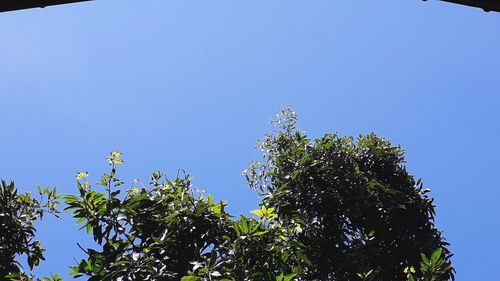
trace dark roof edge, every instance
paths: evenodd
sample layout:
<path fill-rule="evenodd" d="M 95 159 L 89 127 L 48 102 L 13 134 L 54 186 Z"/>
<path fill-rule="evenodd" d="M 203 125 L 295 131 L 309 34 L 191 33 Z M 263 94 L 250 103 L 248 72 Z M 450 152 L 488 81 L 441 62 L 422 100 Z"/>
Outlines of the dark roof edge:
<path fill-rule="evenodd" d="M 480 8 L 486 11 L 493 11 L 500 12 L 500 1 L 498 0 L 440 0 L 442 1 L 459 4 L 469 6 Z"/>
<path fill-rule="evenodd" d="M 48 6 L 73 3 L 79 2 L 90 1 L 92 0 L 0 0 L 0 12 L 12 11 L 16 10 L 34 8 L 42 8 Z"/>

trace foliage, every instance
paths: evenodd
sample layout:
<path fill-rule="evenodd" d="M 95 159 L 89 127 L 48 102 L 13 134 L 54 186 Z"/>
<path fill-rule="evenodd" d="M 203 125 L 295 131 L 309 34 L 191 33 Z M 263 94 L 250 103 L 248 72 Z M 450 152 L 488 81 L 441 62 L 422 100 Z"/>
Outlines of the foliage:
<path fill-rule="evenodd" d="M 258 218 L 242 216 L 237 220 L 232 220 L 225 210 L 226 202 L 214 202 L 213 196 L 193 190 L 189 176 L 178 177 L 171 181 L 158 171 L 151 176 L 150 186 L 130 187 L 120 199 L 122 182 L 116 176 L 116 165 L 122 163 L 121 154 L 115 151 L 108 158 L 111 168 L 111 172 L 102 176 L 100 185 L 104 187 L 104 191 L 95 190 L 87 179 L 88 174 L 84 172 L 77 173 L 77 184 L 80 195 L 65 195 L 66 210 L 71 210 L 78 223 L 91 235 L 100 247 L 99 249 L 83 249 L 88 257 L 74 266 L 72 274 L 76 277 L 89 276 L 91 280 L 184 280 L 276 280 L 276 276 L 288 281 L 300 271 L 299 263 L 309 262 L 300 249 L 300 245 L 295 237 L 300 228 L 294 224 L 293 228 L 280 225 L 273 209 L 264 206 L 253 212 Z"/>
<path fill-rule="evenodd" d="M 294 277 L 300 275 L 302 266 L 310 263 L 303 251 L 303 246 L 296 238 L 298 233 L 302 231 L 299 225 L 286 225 L 277 220 L 278 216 L 274 211 L 274 208 L 268 208 L 264 205 L 261 205 L 261 208 L 251 212 L 258 218 L 247 218 L 241 215 L 239 220 L 234 223 L 235 237 L 231 245 L 232 259 L 234 264 L 232 272 L 236 280 L 290 280 Z"/>
<path fill-rule="evenodd" d="M 253 162 L 245 173 L 250 185 L 259 190 L 263 198 L 263 204 L 275 209 L 279 220 L 287 224 L 299 223 L 303 230 L 297 238 L 305 246 L 305 254 L 313 264 L 304 268 L 302 277 L 306 280 L 355 280 L 369 273 L 370 278 L 381 280 L 405 280 L 404 268 L 419 263 L 420 253 L 428 253 L 440 248 L 444 252 L 443 264 L 450 265 L 450 252 L 445 248 L 448 244 L 434 224 L 434 206 L 420 180 L 416 180 L 406 171 L 403 151 L 386 140 L 373 134 L 359 136 L 356 141 L 352 138 L 328 134 L 318 139 L 312 139 L 295 128 L 296 116 L 290 108 L 285 108 L 275 123 L 280 127 L 276 133 L 266 135 L 260 146 L 264 153 L 264 163 Z M 452 269 L 449 265 L 438 280 L 447 280 L 452 277 Z"/>
<path fill-rule="evenodd" d="M 78 265 L 73 267 L 73 275 L 77 277 L 85 275 L 90 276 L 90 280 L 178 280 L 191 270 L 196 271 L 204 264 L 209 268 L 203 275 L 220 275 L 218 269 L 226 266 L 222 259 L 228 253 L 223 250 L 228 240 L 228 226 L 229 216 L 225 211 L 223 202 L 215 203 L 212 196 L 205 197 L 200 193 L 192 193 L 189 176 L 179 177 L 171 181 L 158 171 L 152 175 L 149 188 L 132 186 L 120 199 L 120 187 L 123 183 L 116 176 L 116 165 L 122 163 L 121 154 L 115 151 L 108 158 L 111 168 L 111 172 L 102 176 L 100 185 L 104 186 L 105 192 L 96 191 L 86 179 L 87 173 L 77 174 L 79 196 L 68 195 L 64 197 L 68 210 L 73 210 L 73 215 L 101 247 L 100 249 L 84 249 L 89 258 L 80 261 Z"/>
<path fill-rule="evenodd" d="M 312 139 L 296 129 L 296 114 L 289 108 L 285 108 L 274 123 L 279 128 L 276 132 L 266 135 L 260 146 L 264 153 L 262 163 L 253 162 L 244 173 L 250 186 L 258 190 L 262 200 L 258 209 L 251 212 L 251 216 L 240 215 L 237 219 L 226 212 L 227 202 L 215 202 L 213 196 L 192 187 L 191 178 L 182 171 L 172 180 L 160 172 L 153 173 L 148 185 L 136 180 L 127 189 L 117 175 L 117 167 L 123 163 L 121 152 L 112 152 L 107 158 L 111 170 L 102 176 L 96 187 L 91 183 L 87 172 L 77 172 L 76 179 L 78 193 L 63 195 L 66 208 L 95 242 L 94 248 L 85 248 L 78 244 L 87 256 L 71 267 L 74 278 L 85 277 L 89 280 L 173 280 L 190 281 L 213 280 L 231 281 L 240 280 L 284 281 L 299 280 L 373 281 L 377 280 L 442 281 L 453 279 L 454 272 L 450 260 L 451 254 L 441 233 L 434 225 L 435 212 L 432 200 L 420 180 L 416 180 L 406 171 L 403 150 L 372 134 L 360 136 L 356 139 L 328 134 L 318 139 Z M 42 205 L 28 194 L 16 195 L 14 186 L 4 183 L 1 194 L 2 228 L 0 244 L 2 273 L 16 280 L 33 278 L 24 274 L 15 257 L 26 254 L 30 267 L 36 266 L 43 257 L 43 250 L 34 238 L 33 222 L 42 217 L 45 210 L 57 213 L 56 191 L 47 189 L 38 191 L 50 199 Z M 58 275 L 41 280 L 61 280 Z M 3 233 L 21 233 L 17 238 Z"/>
<path fill-rule="evenodd" d="M 33 197 L 31 192 L 19 194 L 14 182 L 8 183 L 2 179 L 0 186 L 0 279 L 10 278 L 12 280 L 32 280 L 33 276 L 27 275 L 24 271 L 17 258 L 24 257 L 28 266 L 31 270 L 40 264 L 40 261 L 45 259 L 43 254 L 45 250 L 39 241 L 35 239 L 36 230 L 34 224 L 36 220 L 42 220 L 44 213 L 48 212 L 57 216 L 58 212 L 57 210 L 58 198 L 56 188 L 52 189 L 47 187 L 42 190 L 38 185 L 37 188 L 40 197 L 39 201 Z M 52 279 L 57 280 L 58 276 L 54 275 Z M 44 277 L 44 280 L 50 280 L 50 278 Z"/>
<path fill-rule="evenodd" d="M 408 274 L 407 275 L 408 281 L 439 281 L 441 276 L 446 276 L 447 273 L 452 269 L 450 264 L 443 258 L 443 249 L 438 247 L 428 258 L 425 254 L 421 253 L 420 272 L 420 277 L 415 277 L 414 275 L 416 271 L 412 266 L 405 268 L 404 273 Z"/>

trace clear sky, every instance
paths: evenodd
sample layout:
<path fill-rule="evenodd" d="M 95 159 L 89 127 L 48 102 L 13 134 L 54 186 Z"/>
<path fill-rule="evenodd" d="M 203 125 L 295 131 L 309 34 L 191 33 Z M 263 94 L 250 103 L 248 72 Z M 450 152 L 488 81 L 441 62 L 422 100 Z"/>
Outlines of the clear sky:
<path fill-rule="evenodd" d="M 279 0 L 271 1 L 107 0 L 0 14 L 0 177 L 15 181 L 22 190 L 33 190 L 36 184 L 56 186 L 62 192 L 75 193 L 75 173 L 79 170 L 88 170 L 95 181 L 108 169 L 104 158 L 112 150 L 122 150 L 126 162 L 119 174 L 127 181 L 138 178 L 146 182 L 151 172 L 159 169 L 174 177 L 180 167 L 194 176 L 196 185 L 229 202 L 232 214 L 247 213 L 259 202 L 255 193 L 247 188 L 240 172 L 260 154 L 254 150 L 256 140 L 269 130 L 268 123 L 283 105 L 292 104 L 299 115 L 299 127 L 315 138 L 330 131 L 345 135 L 374 132 L 402 145 L 407 152 L 408 169 L 431 189 L 437 205 L 437 222 L 450 242 L 459 281 L 498 280 L 496 269 L 500 261 L 499 219 L 500 129 L 500 13 L 491 13 L 438 1 L 400 0 L 373 1 Z M 47 220 L 39 229 L 39 236 L 47 250 L 47 260 L 36 273 L 59 272 L 66 276 L 73 258 L 82 256 L 75 242 L 84 238 L 72 221 Z"/>

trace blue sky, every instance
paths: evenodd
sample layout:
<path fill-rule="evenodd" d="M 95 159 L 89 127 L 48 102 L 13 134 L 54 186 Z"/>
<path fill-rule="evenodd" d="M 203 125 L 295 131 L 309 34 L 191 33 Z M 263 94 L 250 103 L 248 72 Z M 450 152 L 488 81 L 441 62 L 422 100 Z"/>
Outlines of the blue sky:
<path fill-rule="evenodd" d="M 256 140 L 269 130 L 268 123 L 283 105 L 292 104 L 299 115 L 299 127 L 315 138 L 330 131 L 346 135 L 374 132 L 402 145 L 407 152 L 408 169 L 432 189 L 437 207 L 437 223 L 451 243 L 458 280 L 497 280 L 495 270 L 500 262 L 500 243 L 495 234 L 499 231 L 500 113 L 500 88 L 498 81 L 500 62 L 500 14 L 434 1 L 305 1 L 287 0 L 265 1 L 159 1 L 109 0 L 0 14 L 0 177 L 15 180 L 22 190 L 32 190 L 36 184 L 56 186 L 62 192 L 75 192 L 75 171 L 88 170 L 95 182 L 107 168 L 105 157 L 112 150 L 122 150 L 126 163 L 120 171 L 123 180 L 147 179 L 151 172 L 159 169 L 174 177 L 179 167 L 194 175 L 196 185 L 229 202 L 232 214 L 247 213 L 259 202 L 255 193 L 247 188 L 240 172 L 260 154 L 254 150 Z M 47 260 L 36 273 L 60 272 L 65 276 L 73 259 L 82 256 L 75 242 L 84 238 L 72 221 L 58 221 L 49 218 L 39 229 L 39 236 L 47 250 Z"/>

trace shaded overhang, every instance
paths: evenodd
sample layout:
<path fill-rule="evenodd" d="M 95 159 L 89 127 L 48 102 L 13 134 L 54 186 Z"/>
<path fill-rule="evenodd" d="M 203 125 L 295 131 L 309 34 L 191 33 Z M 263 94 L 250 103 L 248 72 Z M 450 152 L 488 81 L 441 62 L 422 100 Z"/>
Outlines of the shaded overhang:
<path fill-rule="evenodd" d="M 90 1 L 92 0 L 0 0 L 0 12 L 12 11 L 17 10 L 33 8 L 42 8 L 48 6 L 73 3 L 79 2 Z"/>
<path fill-rule="evenodd" d="M 0 0 L 0 12 L 12 11 L 17 10 L 33 8 L 42 8 L 48 6 L 81 2 L 90 1 L 92 0 Z M 500 12 L 500 0 L 440 0 L 442 1 L 464 5 L 474 7 L 480 8 L 486 11 L 495 11 Z"/>
<path fill-rule="evenodd" d="M 469 6 L 480 8 L 486 11 L 493 11 L 500 12 L 500 0 L 440 0 L 442 1 L 459 4 Z"/>

